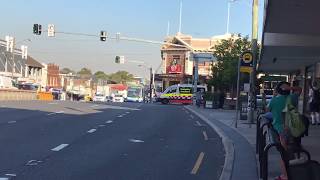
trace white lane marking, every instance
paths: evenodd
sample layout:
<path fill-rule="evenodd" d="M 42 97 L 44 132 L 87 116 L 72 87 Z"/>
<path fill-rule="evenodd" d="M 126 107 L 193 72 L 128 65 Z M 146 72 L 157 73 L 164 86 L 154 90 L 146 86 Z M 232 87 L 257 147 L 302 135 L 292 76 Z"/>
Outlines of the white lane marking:
<path fill-rule="evenodd" d="M 9 178 L 4 177 L 0 177 L 0 180 L 9 180 Z"/>
<path fill-rule="evenodd" d="M 198 121 L 196 121 L 196 126 L 202 127 L 207 125 L 202 124 Z"/>
<path fill-rule="evenodd" d="M 202 152 L 199 154 L 199 156 L 191 172 L 189 173 L 193 174 L 197 174 L 198 170 L 199 169 L 202 162 L 205 154 Z"/>
<path fill-rule="evenodd" d="M 90 133 L 93 133 L 97 130 L 95 129 L 90 129 L 90 130 L 86 132 Z"/>
<path fill-rule="evenodd" d="M 59 111 L 55 112 L 49 113 L 46 115 L 51 115 L 64 113 L 64 111 Z"/>
<path fill-rule="evenodd" d="M 198 121 L 196 121 L 196 124 L 199 126 L 201 126 L 201 123 Z"/>
<path fill-rule="evenodd" d="M 18 176 L 15 174 L 4 174 L 7 176 L 14 177 Z"/>
<path fill-rule="evenodd" d="M 16 121 L 8 121 L 8 124 L 12 124 L 17 122 Z"/>
<path fill-rule="evenodd" d="M 204 140 L 207 141 L 208 141 L 208 137 L 206 131 L 203 131 Z"/>
<path fill-rule="evenodd" d="M 37 164 L 43 162 L 41 161 L 35 160 L 31 160 L 27 162 L 26 165 L 28 166 L 32 166 L 39 165 Z"/>
<path fill-rule="evenodd" d="M 95 108 L 93 107 L 98 107 L 100 105 L 93 105 L 90 107 Z"/>
<path fill-rule="evenodd" d="M 116 117 L 121 118 L 124 117 L 122 116 L 124 115 L 120 115 Z"/>
<path fill-rule="evenodd" d="M 139 143 L 143 143 L 144 141 L 143 140 L 135 139 L 129 139 L 130 142 Z"/>
<path fill-rule="evenodd" d="M 55 102 L 52 102 L 47 104 L 51 105 L 57 105 L 59 103 Z"/>
<path fill-rule="evenodd" d="M 55 151 L 59 151 L 68 146 L 70 144 L 62 144 L 58 146 L 50 150 Z"/>
<path fill-rule="evenodd" d="M 130 114 L 130 112 L 126 112 L 126 114 Z"/>
<path fill-rule="evenodd" d="M 113 123 L 113 121 L 111 120 L 109 120 L 104 123 L 108 124 Z"/>
<path fill-rule="evenodd" d="M 104 127 L 106 126 L 102 124 L 100 125 L 98 126 L 100 127 Z"/>

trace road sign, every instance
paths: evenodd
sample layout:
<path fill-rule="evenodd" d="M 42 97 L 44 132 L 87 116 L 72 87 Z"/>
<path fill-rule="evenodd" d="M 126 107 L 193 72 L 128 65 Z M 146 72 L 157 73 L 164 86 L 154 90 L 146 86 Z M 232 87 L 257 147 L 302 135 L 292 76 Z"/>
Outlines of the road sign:
<path fill-rule="evenodd" d="M 116 35 L 116 41 L 119 42 L 120 41 L 120 37 L 121 33 L 119 32 L 117 32 Z"/>
<path fill-rule="evenodd" d="M 252 71 L 253 61 L 253 54 L 249 51 L 245 51 L 247 52 L 243 52 L 240 57 L 240 72 L 249 73 L 253 72 Z"/>
<path fill-rule="evenodd" d="M 55 35 L 55 26 L 52 24 L 48 24 L 48 37 L 54 37 Z"/>
<path fill-rule="evenodd" d="M 217 60 L 215 56 L 214 57 L 212 53 L 192 53 L 190 54 L 191 60 L 195 61 L 196 59 L 199 62 L 212 62 Z"/>

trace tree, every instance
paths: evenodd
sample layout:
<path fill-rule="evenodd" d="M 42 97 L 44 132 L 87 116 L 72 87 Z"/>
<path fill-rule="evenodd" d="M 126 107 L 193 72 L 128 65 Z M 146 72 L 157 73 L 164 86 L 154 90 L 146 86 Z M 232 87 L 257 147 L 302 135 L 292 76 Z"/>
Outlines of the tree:
<path fill-rule="evenodd" d="M 86 68 L 82 68 L 81 70 L 76 73 L 82 78 L 91 78 L 92 74 L 92 71 L 90 69 Z"/>
<path fill-rule="evenodd" d="M 71 74 L 69 73 L 75 74 L 75 71 L 74 71 L 69 68 L 64 68 L 60 70 L 60 73 L 63 74 Z"/>
<path fill-rule="evenodd" d="M 233 35 L 231 38 L 222 40 L 218 44 L 214 46 L 214 56 L 217 57 L 217 63 L 213 65 L 212 70 L 213 70 L 212 79 L 210 79 L 209 84 L 214 86 L 216 90 L 217 89 L 221 89 L 234 92 L 237 82 L 237 69 L 238 63 L 240 56 L 244 51 L 248 51 L 251 47 L 251 43 L 248 38 L 248 36 L 244 37 L 240 35 Z M 248 75 L 246 75 L 241 77 L 247 79 L 248 79 Z"/>
<path fill-rule="evenodd" d="M 114 73 L 109 76 L 109 79 L 112 81 L 114 81 L 118 83 L 127 84 L 125 83 L 129 82 L 133 80 L 133 75 L 126 71 L 119 71 L 115 73 Z"/>
<path fill-rule="evenodd" d="M 108 75 L 106 74 L 104 74 L 106 73 L 102 71 L 98 71 L 95 73 L 94 74 L 95 79 L 107 80 L 108 79 Z"/>

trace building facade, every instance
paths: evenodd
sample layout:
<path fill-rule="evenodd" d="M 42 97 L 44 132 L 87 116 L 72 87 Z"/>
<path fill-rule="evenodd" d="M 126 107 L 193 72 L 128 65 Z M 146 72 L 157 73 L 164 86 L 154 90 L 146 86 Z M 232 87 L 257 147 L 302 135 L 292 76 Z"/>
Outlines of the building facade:
<path fill-rule="evenodd" d="M 166 44 L 161 47 L 162 69 L 162 73 L 155 76 L 156 82 L 159 85 L 159 81 L 162 86 L 162 90 L 169 86 L 176 84 L 188 84 L 193 83 L 194 65 L 193 59 L 190 52 L 213 52 L 215 45 L 223 39 L 231 38 L 231 34 L 228 34 L 220 36 L 215 36 L 211 38 L 202 39 L 198 38 L 193 38 L 192 36 L 179 33 L 177 35 L 168 37 L 165 40 Z M 212 64 L 215 62 L 199 62 L 198 69 L 199 78 L 200 84 L 206 84 L 207 80 L 212 76 Z"/>
<path fill-rule="evenodd" d="M 50 89 L 51 88 L 61 89 L 62 88 L 61 84 L 61 80 L 59 74 L 59 66 L 55 64 L 51 63 L 50 62 L 47 66 L 47 83 L 46 87 Z"/>

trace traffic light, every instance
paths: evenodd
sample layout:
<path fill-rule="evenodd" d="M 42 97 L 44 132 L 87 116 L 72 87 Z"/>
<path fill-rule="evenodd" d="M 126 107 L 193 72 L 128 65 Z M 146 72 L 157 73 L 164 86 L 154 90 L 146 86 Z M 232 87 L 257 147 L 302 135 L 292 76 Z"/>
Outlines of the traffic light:
<path fill-rule="evenodd" d="M 34 24 L 33 27 L 33 33 L 37 35 L 41 35 L 42 29 L 42 25 L 38 24 Z"/>
<path fill-rule="evenodd" d="M 116 56 L 115 59 L 115 63 L 120 64 L 120 56 Z"/>
<path fill-rule="evenodd" d="M 100 34 L 100 41 L 106 41 L 107 37 L 107 35 L 106 31 L 101 31 Z"/>

